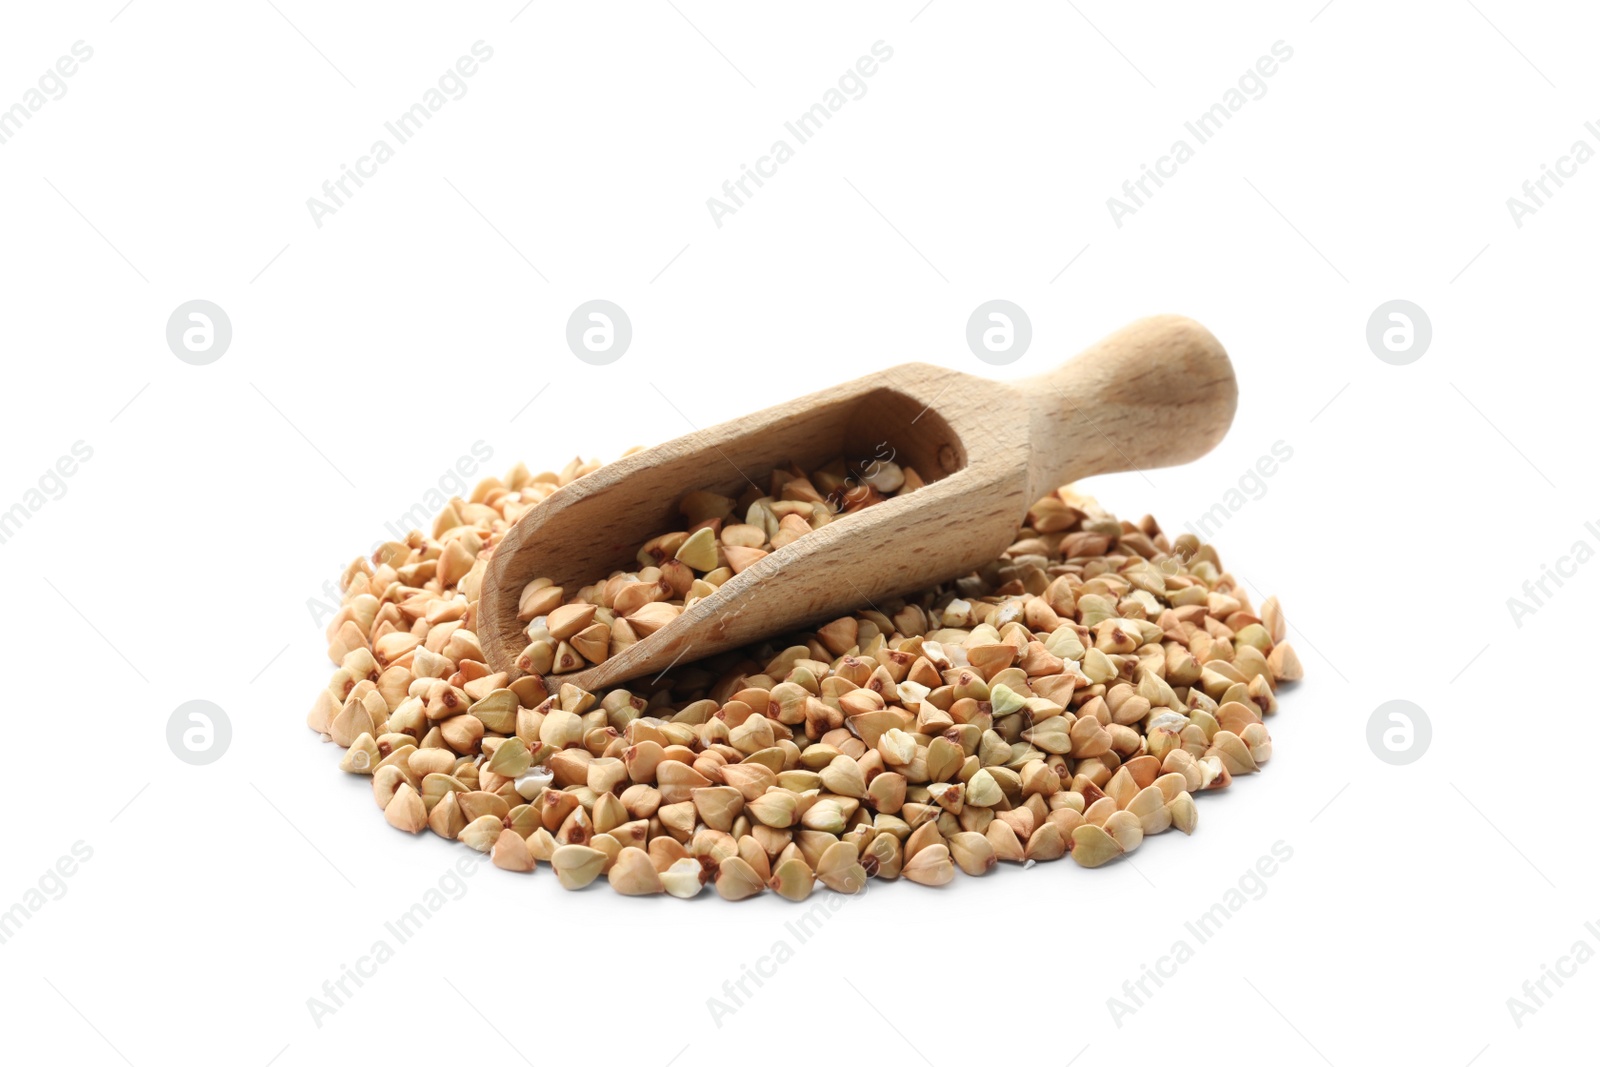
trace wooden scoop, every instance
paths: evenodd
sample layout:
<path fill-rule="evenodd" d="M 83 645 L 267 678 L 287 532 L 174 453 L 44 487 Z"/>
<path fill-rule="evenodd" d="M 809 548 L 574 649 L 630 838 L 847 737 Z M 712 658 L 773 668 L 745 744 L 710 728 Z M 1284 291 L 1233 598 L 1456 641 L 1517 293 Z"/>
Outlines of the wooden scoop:
<path fill-rule="evenodd" d="M 529 580 L 546 576 L 571 593 L 620 569 L 637 569 L 636 551 L 649 538 L 684 525 L 676 504 L 687 491 L 704 488 L 736 498 L 753 483 L 764 493 L 770 471 L 791 461 L 807 470 L 838 457 L 884 457 L 892 447 L 896 462 L 914 467 L 927 485 L 838 518 L 750 565 L 664 627 L 595 667 L 558 677 L 592 692 L 816 623 L 969 573 L 1009 547 L 1031 504 L 1066 483 L 1092 475 L 1179 464 L 1207 453 L 1227 431 L 1237 405 L 1237 383 L 1224 349 L 1204 327 L 1182 316 L 1158 316 L 1133 323 L 1046 374 L 1006 384 L 927 364 L 906 364 L 691 434 L 616 461 L 563 487 L 520 518 L 495 549 L 484 579 L 476 630 L 491 667 L 514 677 L 527 637 L 517 618 L 520 592 Z"/>

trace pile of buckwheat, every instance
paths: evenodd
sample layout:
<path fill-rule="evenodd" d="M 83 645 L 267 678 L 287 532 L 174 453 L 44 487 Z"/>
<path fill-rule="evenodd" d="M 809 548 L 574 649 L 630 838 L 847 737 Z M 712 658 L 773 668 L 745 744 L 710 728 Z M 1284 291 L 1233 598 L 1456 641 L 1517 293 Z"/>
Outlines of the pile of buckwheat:
<path fill-rule="evenodd" d="M 785 469 L 738 499 L 700 491 L 683 498 L 684 525 L 641 548 L 638 570 L 606 575 L 570 594 L 542 579 L 528 584 L 520 604 L 530 640 L 516 681 L 488 667 L 473 630 L 481 582 L 495 543 L 525 510 L 600 464 L 575 460 L 560 472 L 533 475 L 522 464 L 447 504 L 431 527 L 353 561 L 342 574 L 343 606 L 327 629 L 335 671 L 306 719 L 310 728 L 345 749 L 340 768 L 371 777 L 374 797 L 392 827 L 462 841 L 512 872 L 550 865 L 564 888 L 583 888 L 604 874 L 618 893 L 695 896 L 708 881 L 728 900 L 772 890 L 791 900 L 804 900 L 818 883 L 851 894 L 873 878 L 939 885 L 997 864 L 1071 857 L 1095 868 L 1137 848 L 1146 835 L 1196 826 L 1195 792 L 1221 788 L 1268 761 L 1275 686 L 1302 677 L 1275 597 L 1255 608 L 1210 547 L 1188 533 L 1169 541 L 1152 518 L 1123 523 L 1069 487 L 1035 502 L 1010 549 L 971 575 L 784 638 L 671 669 L 659 678 L 596 694 L 562 682 L 558 673 L 598 661 L 663 624 L 754 560 L 845 512 L 920 486 L 915 472 L 887 463 Z"/>

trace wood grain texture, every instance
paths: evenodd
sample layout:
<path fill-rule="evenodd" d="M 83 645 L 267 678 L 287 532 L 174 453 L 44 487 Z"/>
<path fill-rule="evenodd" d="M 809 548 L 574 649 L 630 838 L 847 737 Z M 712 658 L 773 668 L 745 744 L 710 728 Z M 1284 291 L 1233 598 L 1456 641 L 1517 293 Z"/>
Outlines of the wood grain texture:
<path fill-rule="evenodd" d="M 921 489 L 839 518 L 762 559 L 657 632 L 591 669 L 559 677 L 593 691 L 833 618 L 858 608 L 968 573 L 1008 547 L 1031 502 L 1066 482 L 1096 474 L 1176 464 L 1201 456 L 1223 437 L 1234 413 L 1238 391 L 1224 349 L 1202 326 L 1176 315 L 1141 320 L 1101 341 L 1055 371 L 1008 385 L 926 364 L 907 364 L 676 439 L 602 467 L 557 491 L 514 524 L 491 557 L 478 608 L 478 636 L 492 668 L 519 675 L 514 663 L 527 641 L 516 615 L 521 588 L 535 577 L 550 577 L 570 594 L 617 569 L 635 569 L 639 544 L 683 523 L 675 505 L 684 492 L 702 487 L 736 496 L 753 483 L 762 493 L 769 471 L 791 460 L 806 468 L 842 455 L 870 456 L 883 441 L 929 482 Z"/>
<path fill-rule="evenodd" d="M 1093 475 L 1177 465 L 1203 456 L 1220 441 L 1231 424 L 1237 405 L 1237 383 L 1225 350 L 1203 326 L 1183 316 L 1167 315 L 1143 319 L 1105 338 L 1054 370 L 1015 384 L 1027 397 L 1032 414 L 1033 459 L 1030 468 L 1030 503 L 1065 483 Z"/>

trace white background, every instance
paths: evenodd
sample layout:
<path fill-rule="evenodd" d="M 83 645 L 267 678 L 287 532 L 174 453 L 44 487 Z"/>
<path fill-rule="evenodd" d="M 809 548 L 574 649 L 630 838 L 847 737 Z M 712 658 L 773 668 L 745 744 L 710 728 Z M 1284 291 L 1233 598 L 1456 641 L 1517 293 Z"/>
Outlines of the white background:
<path fill-rule="evenodd" d="M 0 35 L 0 107 L 10 107 L 79 39 L 95 54 L 0 150 L 6 406 L 0 508 L 11 507 L 80 439 L 94 454 L 1 550 L 10 587 L 8 812 L 0 909 L 18 902 L 77 840 L 94 854 L 0 951 L 0 1027 L 11 1062 L 290 1064 L 348 1062 L 807 1062 L 837 1054 L 884 1062 L 1110 1064 L 1162 1055 L 1194 1062 L 1506 1064 L 1587 1060 L 1600 966 L 1584 967 L 1518 1028 L 1505 1002 L 1600 920 L 1587 762 L 1592 564 L 1517 626 L 1505 603 L 1600 521 L 1592 474 L 1594 244 L 1600 163 L 1589 164 L 1519 229 L 1505 203 L 1599 119 L 1592 10 L 1482 1 L 980 5 L 945 1 L 762 10 L 706 3 L 418 5 L 106 1 L 6 9 Z M 1014 378 L 1039 372 L 1135 317 L 1164 310 L 1199 317 L 1229 346 L 1243 391 L 1232 433 L 1192 466 L 1097 479 L 1088 487 L 1126 518 L 1152 511 L 1173 531 L 1214 505 L 1280 439 L 1294 455 L 1212 538 L 1252 589 L 1281 595 L 1308 678 L 1284 694 L 1267 771 L 1201 800 L 1198 833 L 1154 838 L 1129 861 L 1091 873 L 1066 861 L 928 888 L 878 884 L 800 946 L 785 901 L 627 900 L 488 869 L 319 1028 L 306 1005 L 469 850 L 395 832 L 302 720 L 329 668 L 308 601 L 481 439 L 496 471 L 616 453 L 908 359 Z M 480 39 L 495 52 L 455 99 L 319 229 L 305 204 Z M 721 229 L 704 204 L 881 39 L 894 58 Z M 1281 39 L 1294 57 L 1145 207 L 1116 227 L 1105 204 Z M 1106 1005 L 1279 840 L 1294 854 L 1217 937 L 1119 1028 Z M 995 372 L 965 348 L 967 315 L 996 296 L 1028 310 L 1035 339 L 1021 361 Z M 564 346 L 567 315 L 595 296 L 628 310 L 635 341 L 616 364 L 589 367 Z M 164 343 L 168 314 L 196 297 L 221 304 L 233 323 L 232 347 L 209 367 L 182 364 Z M 1432 718 L 1432 748 L 1409 767 L 1380 763 L 1365 742 L 1368 715 L 1391 698 L 1415 700 Z M 219 763 L 191 768 L 167 750 L 167 716 L 196 697 L 226 709 L 234 739 Z M 1381 363 L 1364 340 L 1372 309 L 1400 297 L 1427 310 L 1433 345 L 1409 366 Z M 783 939 L 797 951 L 719 1027 L 706 1003 Z"/>

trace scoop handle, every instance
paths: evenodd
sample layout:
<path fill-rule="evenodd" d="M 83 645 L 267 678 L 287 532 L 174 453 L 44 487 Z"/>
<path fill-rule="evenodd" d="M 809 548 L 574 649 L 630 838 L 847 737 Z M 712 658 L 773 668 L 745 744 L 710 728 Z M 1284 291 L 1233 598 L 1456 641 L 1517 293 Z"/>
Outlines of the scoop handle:
<path fill-rule="evenodd" d="M 1238 390 L 1232 365 L 1223 347 L 1205 327 L 1184 316 L 1164 315 L 1141 319 L 1108 336 L 1055 369 L 1015 384 L 1029 401 L 1032 455 L 1029 467 L 1029 500 L 1036 500 L 1070 481 L 1093 475 L 1177 465 L 1198 458 L 1217 444 L 1228 430 L 1236 410 Z"/>

